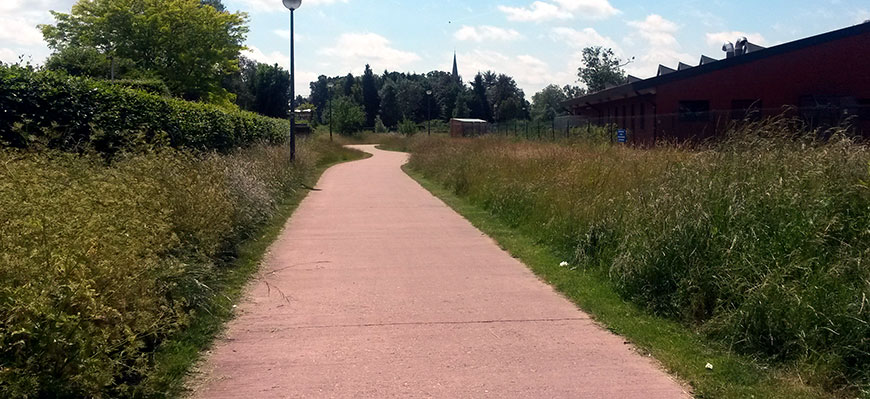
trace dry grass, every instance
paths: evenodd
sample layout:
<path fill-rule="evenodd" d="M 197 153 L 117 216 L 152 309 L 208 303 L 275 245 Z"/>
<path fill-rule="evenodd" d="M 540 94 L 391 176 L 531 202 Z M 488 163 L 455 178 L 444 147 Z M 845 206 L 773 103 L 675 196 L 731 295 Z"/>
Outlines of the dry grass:
<path fill-rule="evenodd" d="M 801 379 L 829 390 L 866 391 L 870 380 L 870 191 L 867 186 L 870 151 L 837 131 L 824 143 L 814 140 L 815 132 L 795 134 L 786 121 L 768 121 L 734 131 L 728 140 L 691 150 L 668 147 L 645 150 L 585 142 L 554 144 L 491 138 L 469 140 L 413 139 L 410 167 L 492 213 L 504 222 L 556 250 L 582 273 L 601 273 L 621 296 L 657 315 L 677 320 L 735 351 L 795 368 Z"/>

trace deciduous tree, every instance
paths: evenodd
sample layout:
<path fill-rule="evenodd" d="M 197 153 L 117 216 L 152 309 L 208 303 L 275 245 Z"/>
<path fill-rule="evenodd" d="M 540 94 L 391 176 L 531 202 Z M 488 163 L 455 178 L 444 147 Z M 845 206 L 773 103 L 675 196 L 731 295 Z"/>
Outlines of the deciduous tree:
<path fill-rule="evenodd" d="M 246 14 L 222 12 L 212 6 L 203 6 L 199 0 L 79 0 L 72 8 L 71 13 L 52 12 L 56 20 L 56 24 L 40 26 L 50 48 L 57 52 L 72 47 L 94 48 L 107 57 L 130 60 L 139 70 L 154 74 L 165 82 L 175 95 L 192 100 L 202 100 L 218 103 L 228 103 L 232 96 L 222 87 L 223 78 L 238 68 L 238 56 L 247 33 Z"/>
<path fill-rule="evenodd" d="M 582 50 L 582 61 L 583 65 L 578 69 L 578 76 L 580 81 L 586 84 L 589 92 L 595 92 L 603 90 L 609 85 L 618 85 L 626 82 L 626 75 L 621 65 L 621 61 L 614 53 L 612 49 L 599 46 L 587 47 Z"/>

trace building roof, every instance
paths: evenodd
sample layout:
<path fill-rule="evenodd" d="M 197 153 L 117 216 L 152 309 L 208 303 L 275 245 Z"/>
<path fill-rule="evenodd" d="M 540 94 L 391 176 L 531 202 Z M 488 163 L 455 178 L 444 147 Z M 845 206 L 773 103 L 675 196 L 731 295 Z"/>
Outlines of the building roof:
<path fill-rule="evenodd" d="M 870 23 L 865 23 L 787 43 L 768 48 L 752 45 L 750 51 L 746 54 L 720 60 L 711 59 L 707 57 L 702 57 L 701 64 L 698 66 L 676 70 L 660 65 L 658 73 L 656 77 L 628 83 L 569 100 L 563 103 L 567 108 L 576 105 L 591 105 L 618 99 L 655 93 L 655 88 L 660 85 L 705 74 L 743 64 L 796 51 L 817 45 L 857 35 L 870 33 Z"/>
<path fill-rule="evenodd" d="M 458 118 L 452 118 L 451 121 L 457 121 L 463 123 L 488 123 L 487 121 L 479 119 Z"/>

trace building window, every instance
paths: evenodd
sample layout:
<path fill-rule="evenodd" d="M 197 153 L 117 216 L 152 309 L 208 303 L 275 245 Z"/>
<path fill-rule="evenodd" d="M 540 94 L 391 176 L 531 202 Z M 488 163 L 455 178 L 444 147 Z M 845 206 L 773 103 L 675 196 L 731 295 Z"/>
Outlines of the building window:
<path fill-rule="evenodd" d="M 631 107 L 631 115 L 630 113 L 631 119 L 630 125 L 631 127 L 631 131 L 634 131 L 635 129 L 635 119 L 636 121 L 635 114 L 635 104 L 632 104 Z"/>
<path fill-rule="evenodd" d="M 679 110 L 679 122 L 704 122 L 709 121 L 709 117 L 710 105 L 709 101 L 703 100 L 699 101 L 680 101 L 678 106 Z"/>
<path fill-rule="evenodd" d="M 758 121 L 762 119 L 762 101 L 757 99 L 755 100 L 746 99 L 742 100 L 733 100 L 731 104 L 731 120 Z"/>

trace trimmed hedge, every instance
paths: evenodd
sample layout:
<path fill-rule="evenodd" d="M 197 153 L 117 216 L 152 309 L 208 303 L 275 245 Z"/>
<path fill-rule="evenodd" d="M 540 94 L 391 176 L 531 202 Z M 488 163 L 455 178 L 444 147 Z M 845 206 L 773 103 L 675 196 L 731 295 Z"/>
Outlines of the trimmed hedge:
<path fill-rule="evenodd" d="M 171 93 L 167 85 L 163 81 L 155 79 L 147 80 L 149 79 L 123 79 L 119 80 L 111 81 L 108 82 L 114 85 L 136 90 L 140 90 L 152 94 L 159 95 L 165 97 L 171 97 Z"/>
<path fill-rule="evenodd" d="M 106 82 L 70 76 L 62 73 L 15 66 L 0 65 L 0 146 L 27 148 L 35 145 L 64 150 L 81 150 L 89 147 L 101 152 L 113 153 L 138 144 L 166 143 L 172 146 L 204 150 L 217 150 L 222 152 L 260 142 L 276 144 L 284 141 L 289 131 L 289 121 L 265 117 L 249 112 L 225 109 L 217 106 L 174 99 L 122 87 Z"/>

